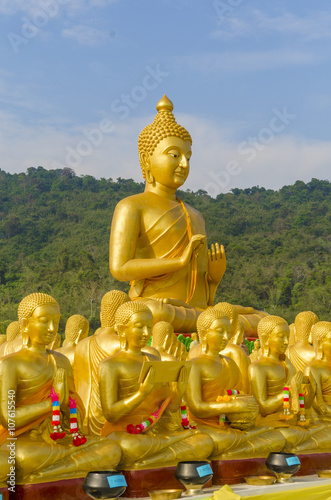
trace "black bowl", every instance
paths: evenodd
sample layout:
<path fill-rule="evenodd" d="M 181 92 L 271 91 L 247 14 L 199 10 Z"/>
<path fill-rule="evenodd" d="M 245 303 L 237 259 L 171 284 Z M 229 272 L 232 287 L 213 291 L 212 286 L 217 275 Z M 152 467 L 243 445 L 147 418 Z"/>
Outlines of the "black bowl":
<path fill-rule="evenodd" d="M 296 454 L 291 453 L 277 452 L 273 452 L 268 455 L 265 463 L 268 469 L 276 474 L 289 474 L 291 475 L 297 472 L 300 468 L 300 462 Z"/>
<path fill-rule="evenodd" d="M 175 476 L 177 480 L 178 480 L 189 489 L 194 485 L 199 485 L 201 486 L 205 484 L 212 478 L 213 474 L 209 461 L 187 461 L 185 462 L 179 462 L 176 467 Z"/>
<path fill-rule="evenodd" d="M 88 473 L 84 481 L 83 485 L 83 489 L 85 493 L 94 499 L 104 499 L 117 498 L 124 493 L 127 485 L 125 479 L 124 475 L 118 471 L 111 470 L 109 471 L 92 471 Z"/>

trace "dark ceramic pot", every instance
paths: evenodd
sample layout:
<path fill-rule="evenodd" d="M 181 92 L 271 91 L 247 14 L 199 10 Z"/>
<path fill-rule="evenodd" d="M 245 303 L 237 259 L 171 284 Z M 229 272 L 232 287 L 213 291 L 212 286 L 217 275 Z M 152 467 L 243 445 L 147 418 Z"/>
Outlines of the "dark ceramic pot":
<path fill-rule="evenodd" d="M 186 495 L 190 495 L 203 493 L 202 487 L 212 478 L 213 474 L 209 461 L 187 461 L 185 462 L 179 462 L 176 468 L 175 475 L 176 479 L 182 483 L 186 487 L 187 491 L 185 493 Z"/>
<path fill-rule="evenodd" d="M 83 489 L 85 493 L 94 499 L 101 499 L 103 500 L 116 499 L 123 494 L 125 490 L 127 485 L 124 476 L 121 472 L 112 470 L 110 471 L 92 471 L 88 473 L 84 481 L 83 485 Z"/>
<path fill-rule="evenodd" d="M 267 468 L 275 474 L 278 482 L 284 483 L 285 482 L 294 482 L 290 477 L 300 469 L 300 461 L 296 455 L 292 453 L 273 452 L 269 454 L 265 463 L 266 463 Z"/>

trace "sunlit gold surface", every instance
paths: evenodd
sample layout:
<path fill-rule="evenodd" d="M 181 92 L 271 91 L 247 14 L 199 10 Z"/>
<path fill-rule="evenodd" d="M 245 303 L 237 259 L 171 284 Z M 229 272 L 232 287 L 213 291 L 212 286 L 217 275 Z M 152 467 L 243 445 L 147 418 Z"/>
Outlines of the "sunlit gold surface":
<path fill-rule="evenodd" d="M 72 367 L 73 367 L 74 363 L 75 350 L 78 343 L 84 339 L 88 336 L 89 328 L 89 323 L 87 319 L 83 316 L 77 314 L 70 317 L 67 321 L 65 331 L 65 339 L 62 347 L 57 348 L 56 351 L 66 356 L 69 360 Z"/>
<path fill-rule="evenodd" d="M 128 197 L 118 203 L 113 216 L 110 241 L 110 269 L 115 279 L 131 282 L 130 297 L 134 300 L 144 300 L 152 310 L 154 322 L 164 320 L 172 324 L 176 332 L 187 332 L 194 331 L 198 312 L 213 304 L 217 287 L 225 271 L 226 261 L 223 247 L 215 244 L 208 253 L 204 221 L 200 213 L 176 197 L 176 191 L 184 184 L 189 172 L 189 163 L 191 155 L 191 141 L 188 132 L 177 124 L 172 113 L 173 105 L 165 96 L 157 105 L 158 112 L 153 123 L 142 131 L 139 141 L 139 150 L 140 160 L 145 180 L 145 189 L 144 193 Z"/>
<path fill-rule="evenodd" d="M 253 397 L 248 395 L 243 395 L 228 401 L 216 402 L 217 396 L 224 396 L 226 389 L 237 389 L 242 390 L 242 384 L 240 372 L 233 360 L 219 354 L 228 343 L 230 335 L 230 321 L 223 311 L 212 308 L 202 313 L 199 317 L 197 325 L 203 354 L 192 360 L 192 367 L 189 379 L 186 397 L 189 406 L 191 418 L 198 423 L 199 428 L 211 436 L 214 443 L 214 449 L 211 458 L 215 459 L 265 456 L 272 451 L 280 451 L 284 445 L 284 438 L 279 432 L 267 427 L 254 427 L 254 421 L 258 413 L 258 407 Z M 235 426 L 247 429 L 242 431 L 219 422 L 222 414 L 229 416 Z"/>
<path fill-rule="evenodd" d="M 154 384 L 154 372 L 151 368 L 142 384 L 138 384 L 139 375 L 144 360 L 154 359 L 148 354 L 143 354 L 142 349 L 146 344 L 150 336 L 153 322 L 153 317 L 147 306 L 139 302 L 129 302 L 122 305 L 116 313 L 116 328 L 119 334 L 123 348 L 118 353 L 102 362 L 100 366 L 100 394 L 102 407 L 107 422 L 102 430 L 101 435 L 108 436 L 119 443 L 123 452 L 120 468 L 148 468 L 173 464 L 181 460 L 199 460 L 208 457 L 212 450 L 212 442 L 208 435 L 201 434 L 196 431 L 182 429 L 179 411 L 179 406 L 187 384 L 187 371 L 182 369 L 177 383 L 163 384 Z M 159 420 L 141 434 L 133 435 L 127 433 L 127 424 L 139 425 L 163 405 L 163 412 Z"/>
<path fill-rule="evenodd" d="M 271 485 L 275 483 L 276 482 L 276 478 L 272 476 L 249 476 L 251 477 L 246 477 L 244 478 L 247 484 L 255 486 Z"/>
<path fill-rule="evenodd" d="M 62 426 L 68 431 L 67 427 L 69 415 L 68 398 L 70 394 L 75 397 L 70 364 L 67 358 L 59 353 L 47 350 L 46 347 L 57 332 L 60 316 L 59 306 L 53 298 L 44 294 L 31 294 L 22 301 L 19 308 L 19 315 L 23 337 L 24 346 L 20 351 L 0 360 L 1 395 L 6 395 L 11 393 L 15 394 L 16 456 L 16 481 L 31 483 L 54 479 L 83 476 L 90 470 L 102 467 L 107 469 L 118 464 L 122 452 L 117 444 L 104 440 L 89 438 L 86 443 L 78 448 L 72 445 L 72 438 L 70 434 L 59 443 L 50 440 L 52 405 L 49 395 L 52 385 L 59 396 L 61 410 Z M 7 428 L 9 419 L 7 397 L 2 397 L 0 409 L 0 444 L 5 442 L 9 436 Z"/>
<path fill-rule="evenodd" d="M 322 478 L 331 478 L 331 470 L 321 470 L 317 471 L 318 476 Z"/>
<path fill-rule="evenodd" d="M 182 494 L 182 490 L 178 489 L 170 489 L 168 490 L 156 490 L 148 492 L 149 495 L 152 500 L 169 500 L 176 499 L 180 498 Z"/>
<path fill-rule="evenodd" d="M 262 358 L 250 365 L 249 370 L 252 392 L 259 406 L 260 414 L 255 423 L 261 425 L 269 425 L 279 430 L 287 441 L 283 451 L 298 453 L 314 451 L 323 447 L 325 442 L 330 447 L 329 429 L 321 423 L 311 423 L 304 428 L 297 426 L 298 396 L 300 392 L 305 393 L 305 406 L 308 411 L 313 400 L 316 389 L 316 382 L 312 376 L 307 380 L 308 384 L 303 384 L 303 372 L 296 373 L 295 369 L 290 361 L 285 355 L 289 339 L 289 327 L 285 320 L 276 316 L 270 316 L 262 319 L 258 326 L 259 337 L 264 354 Z M 290 401 L 293 418 L 286 420 L 282 419 L 283 407 L 283 389 L 286 385 L 290 388 Z"/>

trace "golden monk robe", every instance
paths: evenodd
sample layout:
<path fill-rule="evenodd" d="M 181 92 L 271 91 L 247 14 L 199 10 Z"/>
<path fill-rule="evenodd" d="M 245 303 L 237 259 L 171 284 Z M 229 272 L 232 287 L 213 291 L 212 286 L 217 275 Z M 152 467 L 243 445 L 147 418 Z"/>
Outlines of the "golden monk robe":
<path fill-rule="evenodd" d="M 211 252 L 207 250 L 205 225 L 202 215 L 196 210 L 176 197 L 176 192 L 184 183 L 188 176 L 192 141 L 189 133 L 176 122 L 172 113 L 173 105 L 165 95 L 157 105 L 157 114 L 154 122 L 146 127 L 140 134 L 138 144 L 140 162 L 145 180 L 145 189 L 144 193 L 128 197 L 117 204 L 113 217 L 110 241 L 110 271 L 117 280 L 131 282 L 130 296 L 132 300 L 144 301 L 151 309 L 155 323 L 163 320 L 172 324 L 176 332 L 191 332 L 195 330 L 196 319 L 200 311 L 213 304 L 217 287 L 225 271 L 226 265 L 224 249 L 217 244 L 211 246 Z"/>
<path fill-rule="evenodd" d="M 303 311 L 296 316 L 294 326 L 295 324 L 295 330 L 296 342 L 288 347 L 286 354 L 297 371 L 303 371 L 306 365 L 312 361 L 315 357 L 315 349 L 309 344 L 309 339 L 313 325 L 318 322 L 318 318 L 316 314 L 311 311 Z"/>
<path fill-rule="evenodd" d="M 316 359 L 305 367 L 305 375 L 312 373 L 317 385 L 316 391 L 313 403 L 313 407 L 317 414 L 318 418 L 323 420 L 325 422 L 331 422 L 331 322 L 321 321 L 314 324 L 312 328 L 312 338 L 316 353 Z M 323 448 L 330 447 L 330 443 L 328 441 Z"/>
<path fill-rule="evenodd" d="M 57 348 L 56 351 L 66 356 L 69 360 L 72 367 L 73 367 L 74 363 L 75 350 L 77 346 L 77 344 L 88 336 L 89 328 L 89 323 L 87 319 L 83 316 L 77 314 L 70 317 L 69 318 L 66 323 L 65 334 L 65 340 L 62 347 Z"/>
<path fill-rule="evenodd" d="M 277 316 L 269 316 L 262 319 L 258 326 L 258 333 L 264 356 L 250 365 L 249 371 L 252 393 L 259 405 L 260 414 L 255 423 L 261 425 L 269 425 L 276 428 L 284 435 L 286 442 L 284 450 L 296 453 L 318 451 L 324 440 L 330 443 L 330 431 L 322 424 L 310 424 L 306 427 L 297 426 L 298 398 L 299 393 L 305 393 L 305 407 L 309 411 L 316 391 L 316 382 L 312 374 L 303 385 L 303 374 L 300 370 L 297 374 L 291 362 L 285 355 L 289 340 L 289 328 L 287 323 L 284 319 Z M 283 387 L 290 387 L 290 399 L 292 418 L 288 420 L 283 418 Z"/>
<path fill-rule="evenodd" d="M 69 420 L 70 416 L 68 402 L 69 394 L 76 398 L 70 373 L 71 368 L 68 359 L 59 353 L 47 350 L 46 347 L 57 331 L 60 317 L 59 304 L 50 296 L 39 292 L 25 297 L 19 305 L 18 314 L 23 335 L 23 348 L 18 352 L 7 356 L 0 361 L 0 445 L 5 442 L 9 436 L 10 410 L 8 406 L 8 395 L 14 395 L 15 410 L 16 476 L 17 482 L 32 483 L 78 477 L 83 477 L 90 470 L 106 470 L 117 465 L 121 456 L 120 447 L 113 442 L 101 439 L 88 438 L 86 443 L 76 448 L 72 443 L 72 437 L 68 431 Z M 68 433 L 64 439 L 54 441 L 50 438 L 52 414 L 52 402 L 50 395 L 52 387 L 58 395 L 61 412 L 61 425 Z M 78 415 L 81 406 L 78 399 Z"/>
<path fill-rule="evenodd" d="M 142 352 L 150 336 L 153 323 L 153 318 L 148 306 L 139 302 L 127 302 L 116 311 L 116 328 L 121 339 L 122 350 L 113 356 L 103 361 L 100 366 L 100 390 L 102 406 L 107 422 L 102 430 L 101 435 L 109 437 L 119 443 L 123 451 L 122 460 L 118 467 L 125 468 L 146 468 L 173 465 L 182 460 L 201 460 L 207 458 L 212 450 L 212 441 L 208 436 L 191 429 L 183 430 L 179 410 L 181 399 L 185 391 L 187 383 L 187 371 L 184 367 L 180 373 L 178 383 L 154 383 L 155 369 L 150 369 L 142 383 L 138 383 L 139 375 L 144 361 L 157 358 Z M 156 420 L 140 434 L 131 434 L 127 432 L 127 426 L 136 426 L 141 424 L 157 412 Z M 162 364 L 162 360 L 156 362 Z"/>
<path fill-rule="evenodd" d="M 202 347 L 202 355 L 192 360 L 192 369 L 190 374 L 186 396 L 190 417 L 198 424 L 198 428 L 212 437 L 214 444 L 213 459 L 262 457 L 267 456 L 269 452 L 281 450 L 285 443 L 283 436 L 276 430 L 266 427 L 254 427 L 255 418 L 258 414 L 258 405 L 252 396 L 246 395 L 241 395 L 229 400 L 217 401 L 218 396 L 225 397 L 227 390 L 232 389 L 242 390 L 242 382 L 240 372 L 233 360 L 220 354 L 227 344 L 230 336 L 230 321 L 223 311 L 211 307 L 200 315 L 197 322 L 198 333 Z M 222 416 L 227 416 L 233 427 L 223 423 Z"/>

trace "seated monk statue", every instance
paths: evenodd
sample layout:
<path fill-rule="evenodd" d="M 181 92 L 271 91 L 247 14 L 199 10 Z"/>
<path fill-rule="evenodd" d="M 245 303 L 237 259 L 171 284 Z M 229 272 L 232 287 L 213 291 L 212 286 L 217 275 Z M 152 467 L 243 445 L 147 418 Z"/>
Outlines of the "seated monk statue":
<path fill-rule="evenodd" d="M 305 311 L 298 314 L 295 319 L 295 328 L 296 342 L 292 345 L 288 347 L 286 354 L 297 371 L 303 371 L 306 365 L 312 361 L 315 357 L 315 352 L 314 347 L 310 345 L 309 340 L 312 326 L 319 321 L 317 315 L 311 311 Z"/>
<path fill-rule="evenodd" d="M 172 342 L 174 333 L 173 328 L 171 324 L 164 321 L 161 321 L 156 323 L 153 327 L 152 332 L 152 346 L 157 349 L 160 355 L 162 361 L 175 361 L 178 359 L 172 355 L 168 352 L 171 347 Z"/>
<path fill-rule="evenodd" d="M 110 240 L 110 271 L 117 280 L 131 282 L 130 299 L 144 302 L 151 309 L 155 323 L 159 321 L 166 321 L 172 324 L 176 333 L 195 331 L 196 320 L 199 313 L 214 303 L 215 293 L 225 271 L 226 263 L 224 248 L 217 243 L 208 251 L 207 247 L 205 226 L 202 214 L 176 197 L 176 192 L 187 179 L 191 154 L 191 137 L 187 130 L 177 124 L 172 112 L 174 106 L 165 95 L 157 105 L 157 114 L 154 122 L 143 129 L 138 140 L 139 157 L 145 182 L 145 192 L 121 200 L 117 205 L 113 216 Z"/>
<path fill-rule="evenodd" d="M 91 470 L 106 470 L 116 466 L 120 460 L 121 450 L 117 444 L 100 438 L 96 439 L 88 437 L 86 442 L 77 446 L 73 445 L 73 436 L 69 433 L 70 423 L 69 395 L 77 400 L 77 419 L 79 424 L 82 406 L 74 391 L 69 360 L 58 352 L 46 350 L 46 347 L 57 332 L 60 318 L 60 307 L 53 297 L 42 293 L 35 293 L 23 298 L 18 309 L 18 315 L 23 336 L 23 348 L 18 352 L 8 355 L 0 360 L 0 446 L 13 436 L 9 425 L 11 421 L 11 409 L 8 404 L 9 395 L 13 395 L 12 401 L 15 406 L 15 429 L 14 434 L 16 446 L 16 482 L 32 483 L 79 477 L 83 477 Z M 56 441 L 52 439 L 57 428 L 52 428 L 53 410 L 51 389 L 57 394 L 60 408 L 60 425 L 67 434 Z"/>
<path fill-rule="evenodd" d="M 297 453 L 306 453 L 318 451 L 324 439 L 330 444 L 330 432 L 325 425 L 311 422 L 305 426 L 299 426 L 298 413 L 299 409 L 298 394 L 302 393 L 305 397 L 305 409 L 310 410 L 316 390 L 316 382 L 311 372 L 309 377 L 304 377 L 301 371 L 297 372 L 291 362 L 285 355 L 289 340 L 289 326 L 283 318 L 276 316 L 268 316 L 259 321 L 258 332 L 260 341 L 263 351 L 263 355 L 260 359 L 249 366 L 249 375 L 251 383 L 252 393 L 259 405 L 260 414 L 256 421 L 256 425 L 270 425 L 279 430 L 284 436 L 286 443 L 283 451 Z M 289 415 L 284 415 L 283 405 L 284 397 L 284 387 L 288 387 L 290 391 L 290 403 Z"/>
<path fill-rule="evenodd" d="M 192 366 L 186 396 L 191 421 L 197 424 L 199 430 L 208 434 L 212 437 L 214 444 L 214 449 L 210 459 L 265 457 L 269 452 L 281 450 L 285 443 L 283 436 L 276 430 L 266 427 L 255 427 L 254 423 L 258 413 L 258 405 L 252 396 L 243 394 L 229 397 L 227 391 L 242 391 L 242 379 L 239 369 L 233 360 L 220 354 L 228 343 L 230 336 L 230 321 L 222 309 L 210 308 L 200 314 L 197 323 L 198 333 L 202 347 L 202 353 L 196 358 L 192 360 Z M 224 422 L 227 417 L 229 424 Z"/>
<path fill-rule="evenodd" d="M 7 327 L 6 332 L 6 342 L 1 345 L 0 350 L 0 358 L 15 351 L 12 350 L 12 344 L 14 340 L 14 339 L 18 337 L 20 333 L 20 326 L 18 321 L 15 321 L 10 323 Z"/>
<path fill-rule="evenodd" d="M 127 294 L 118 290 L 113 290 L 102 296 L 100 313 L 101 327 L 94 334 L 78 343 L 75 350 L 74 367 L 74 377 L 76 390 L 81 398 L 85 409 L 85 416 L 83 424 L 83 431 L 88 434 L 99 436 L 105 421 L 101 406 L 99 387 L 99 365 L 101 361 L 114 354 L 120 350 L 120 340 L 114 329 L 115 315 L 116 311 L 120 305 L 130 300 Z M 143 351 L 149 352 L 159 357 L 158 351 L 152 347 L 146 346 Z"/>
<path fill-rule="evenodd" d="M 236 307 L 226 302 L 222 302 L 215 305 L 214 307 L 224 313 L 224 315 L 228 317 L 230 321 L 230 338 L 228 344 L 222 352 L 222 355 L 231 358 L 235 362 L 239 369 L 242 377 L 242 381 L 243 389 L 246 394 L 250 394 L 250 385 L 248 377 L 248 367 L 250 363 L 250 360 L 243 348 L 238 345 L 232 343 L 232 339 L 241 328 L 239 317 Z M 188 358 L 192 359 L 200 354 L 202 347 L 200 343 L 195 349 L 190 350 Z"/>
<path fill-rule="evenodd" d="M 65 329 L 65 339 L 62 347 L 57 348 L 56 351 L 66 356 L 69 360 L 72 367 L 74 363 L 75 350 L 77 346 L 77 344 L 88 336 L 89 328 L 89 322 L 83 315 L 75 314 L 68 318 Z"/>
<path fill-rule="evenodd" d="M 304 375 L 310 375 L 311 372 L 317 384 L 316 392 L 313 403 L 313 408 L 317 415 L 317 417 L 325 422 L 331 422 L 331 322 L 323 321 L 319 321 L 313 325 L 311 333 L 312 333 L 312 338 L 316 353 L 316 358 L 305 367 Z M 331 445 L 328 442 L 325 447 Z"/>
<path fill-rule="evenodd" d="M 251 353 L 249 357 L 252 363 L 256 361 L 261 357 L 262 351 L 260 347 L 260 343 L 259 339 L 256 339 L 254 342 L 254 348 Z"/>
<path fill-rule="evenodd" d="M 101 436 L 107 436 L 121 445 L 123 453 L 119 468 L 145 468 L 175 465 L 180 460 L 202 460 L 208 457 L 212 450 L 212 441 L 208 436 L 190 428 L 183 431 L 179 409 L 183 395 L 186 389 L 188 372 L 186 368 L 182 368 L 177 382 L 165 383 L 155 382 L 155 368 L 151 368 L 141 383 L 137 383 L 144 361 L 155 360 L 159 363 L 164 363 L 150 354 L 143 354 L 142 349 L 149 339 L 153 323 L 153 318 L 148 306 L 138 301 L 124 303 L 116 312 L 116 327 L 123 349 L 100 364 L 100 390 L 102 407 L 107 421 L 101 432 Z M 139 428 L 140 433 L 129 433 L 148 420 L 154 416 L 149 426 L 143 425 Z"/>

